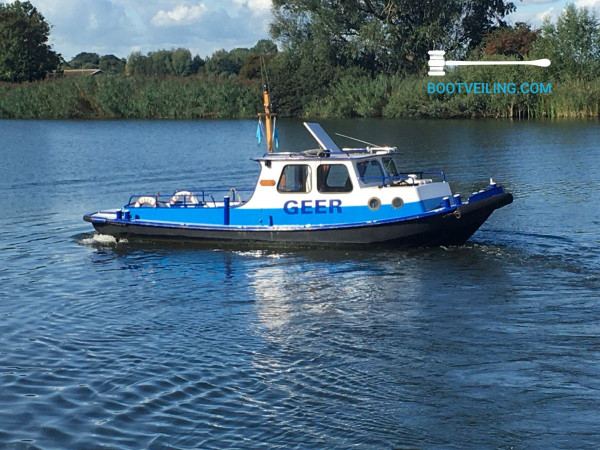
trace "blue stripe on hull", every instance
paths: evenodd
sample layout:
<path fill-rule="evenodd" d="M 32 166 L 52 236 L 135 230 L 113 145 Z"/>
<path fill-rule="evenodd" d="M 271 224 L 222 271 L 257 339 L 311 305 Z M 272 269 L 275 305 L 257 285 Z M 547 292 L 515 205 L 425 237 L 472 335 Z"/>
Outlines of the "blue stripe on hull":
<path fill-rule="evenodd" d="M 442 198 L 428 200 L 429 205 L 425 205 L 421 202 L 406 203 L 401 209 L 396 209 L 389 205 L 382 205 L 377 211 L 373 211 L 367 206 L 342 206 L 338 208 L 330 208 L 322 209 L 317 213 L 313 207 L 289 209 L 287 213 L 282 209 L 252 209 L 230 208 L 230 225 L 241 226 L 257 226 L 324 225 L 346 224 L 406 218 L 420 215 L 440 205 Z M 142 207 L 129 209 L 133 219 L 148 221 L 170 222 L 190 225 L 195 224 L 224 225 L 224 208 L 156 208 Z"/>

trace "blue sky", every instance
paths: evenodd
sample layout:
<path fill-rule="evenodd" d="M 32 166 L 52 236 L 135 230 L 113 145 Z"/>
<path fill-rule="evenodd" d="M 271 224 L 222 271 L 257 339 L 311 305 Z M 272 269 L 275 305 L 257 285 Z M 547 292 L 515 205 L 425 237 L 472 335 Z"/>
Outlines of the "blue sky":
<path fill-rule="evenodd" d="M 51 40 L 52 47 L 68 60 L 80 52 L 86 51 L 127 57 L 131 52 L 139 50 L 145 53 L 152 50 L 178 48 L 189 48 L 193 53 L 205 57 L 222 48 L 251 47 L 260 39 L 268 37 L 268 24 L 271 17 L 269 0 L 30 0 L 52 25 Z M 556 17 L 568 2 L 564 0 L 516 0 L 517 12 L 508 17 L 512 22 L 525 21 L 535 26 L 540 24 L 544 16 Z M 575 0 L 577 6 L 588 6 L 600 11 L 600 0 Z"/>

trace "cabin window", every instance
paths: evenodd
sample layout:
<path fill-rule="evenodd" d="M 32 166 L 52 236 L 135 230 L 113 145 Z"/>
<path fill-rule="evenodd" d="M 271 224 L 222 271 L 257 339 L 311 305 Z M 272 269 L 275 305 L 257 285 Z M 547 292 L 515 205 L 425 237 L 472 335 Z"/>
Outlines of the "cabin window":
<path fill-rule="evenodd" d="M 283 169 L 277 188 L 280 193 L 306 193 L 311 191 L 310 174 L 311 176 L 310 167 L 307 165 L 286 165 Z"/>
<path fill-rule="evenodd" d="M 319 165 L 317 168 L 317 187 L 319 192 L 324 193 L 330 193 L 351 192 L 353 188 L 349 175 L 347 167 L 342 164 L 330 164 L 326 165 Z"/>
<path fill-rule="evenodd" d="M 362 181 L 368 184 L 371 183 L 379 183 L 383 182 L 383 172 L 381 166 L 377 160 L 371 160 L 355 163 L 361 180 Z"/>
<path fill-rule="evenodd" d="M 397 167 L 393 158 L 389 157 L 384 157 L 382 160 L 384 169 L 386 173 L 387 176 L 391 177 L 395 177 L 399 175 L 399 173 Z"/>

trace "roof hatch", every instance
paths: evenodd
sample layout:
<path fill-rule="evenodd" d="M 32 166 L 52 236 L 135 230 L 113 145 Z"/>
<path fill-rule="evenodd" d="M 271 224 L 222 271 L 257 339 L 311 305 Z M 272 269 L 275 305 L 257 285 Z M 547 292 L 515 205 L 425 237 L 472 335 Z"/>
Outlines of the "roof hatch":
<path fill-rule="evenodd" d="M 304 125 L 315 139 L 323 150 L 327 150 L 333 153 L 343 153 L 342 151 L 325 131 L 320 124 L 316 123 L 312 123 L 304 122 Z"/>

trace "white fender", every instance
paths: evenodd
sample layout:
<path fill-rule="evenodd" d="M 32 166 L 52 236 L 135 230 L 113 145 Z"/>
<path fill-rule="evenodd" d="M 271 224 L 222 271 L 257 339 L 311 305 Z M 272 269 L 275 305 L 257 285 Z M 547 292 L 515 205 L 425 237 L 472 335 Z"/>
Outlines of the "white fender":
<path fill-rule="evenodd" d="M 200 203 L 197 198 L 192 192 L 183 190 L 185 191 L 176 191 L 169 201 L 171 205 L 179 203 L 183 203 L 191 205 L 196 205 Z"/>

